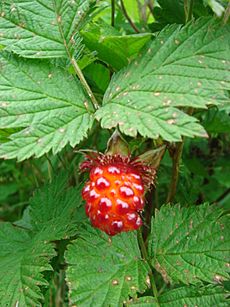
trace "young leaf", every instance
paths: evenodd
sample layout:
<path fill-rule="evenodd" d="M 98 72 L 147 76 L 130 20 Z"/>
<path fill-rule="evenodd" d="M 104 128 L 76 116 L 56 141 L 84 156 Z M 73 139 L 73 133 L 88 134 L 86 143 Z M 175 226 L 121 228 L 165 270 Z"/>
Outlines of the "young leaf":
<path fill-rule="evenodd" d="M 215 206 L 210 206 L 206 204 L 198 207 L 192 206 L 188 208 L 181 208 L 178 206 L 170 207 L 169 205 L 162 207 L 153 220 L 149 245 L 149 252 L 151 256 L 153 265 L 162 275 L 166 282 L 177 282 L 190 283 L 194 284 L 203 281 L 214 283 L 220 282 L 228 278 L 230 248 L 229 247 L 229 221 L 228 217 L 222 216 L 222 210 Z"/>
<path fill-rule="evenodd" d="M 68 181 L 66 176 L 63 174 L 55 178 L 53 182 L 44 186 L 41 190 L 37 191 L 33 197 L 30 202 L 31 207 L 30 208 L 31 224 L 34 232 L 44 231 L 44 229 L 48 229 L 49 237 L 46 239 L 53 240 L 59 240 L 63 238 L 66 238 L 76 233 L 78 219 L 77 217 L 79 208 L 82 203 L 81 192 L 81 186 L 77 188 L 76 187 L 67 189 L 67 185 Z"/>
<path fill-rule="evenodd" d="M 182 136 L 202 136 L 206 134 L 203 128 L 194 117 L 189 116 L 182 111 L 180 107 L 204 108 L 210 104 L 217 104 L 229 101 L 226 91 L 230 86 L 228 69 L 230 56 L 228 45 L 229 39 L 229 26 L 222 27 L 215 19 L 203 18 L 182 28 L 174 25 L 166 27 L 150 45 L 146 52 L 119 73 L 113 78 L 104 98 L 103 107 L 96 112 L 96 117 L 101 120 L 102 127 L 107 128 L 119 126 L 121 131 L 127 135 L 136 136 L 139 132 L 143 137 L 156 138 L 160 136 L 167 141 L 180 141 Z"/>
<path fill-rule="evenodd" d="M 92 109 L 84 92 L 78 80 L 60 68 L 55 67 L 47 62 L 40 62 L 33 60 L 25 60 L 2 53 L 0 56 L 0 128 L 22 128 L 22 130 L 10 136 L 10 141 L 5 143 L 0 146 L 0 157 L 9 158 L 17 158 L 21 160 L 28 158 L 34 155 L 38 157 L 52 149 L 53 153 L 58 153 L 68 142 L 72 146 L 76 145 L 87 135 L 87 131 L 91 128 L 93 122 L 92 113 Z"/>
<path fill-rule="evenodd" d="M 147 264 L 141 258 L 136 237 L 136 233 L 123 233 L 110 239 L 107 235 L 88 226 L 89 229 L 80 231 L 80 237 L 70 245 L 66 254 L 66 260 L 69 265 L 67 271 L 67 281 L 70 292 L 70 303 L 83 306 L 92 306 L 96 307 L 103 306 L 120 306 L 130 297 L 136 296 L 136 292 L 142 292 L 147 288 L 146 279 L 148 274 L 149 268 Z"/>
<path fill-rule="evenodd" d="M 5 0 L 0 2 L 0 44 L 6 46 L 6 51 L 11 51 L 25 57 L 36 58 L 46 58 L 67 57 L 66 51 L 69 52 L 74 48 L 75 43 L 75 35 L 80 29 L 89 17 L 91 12 L 94 8 L 96 0 L 76 0 L 72 1 L 66 0 L 61 1 L 57 0 L 50 1 L 44 0 L 27 1 L 15 0 Z"/>
<path fill-rule="evenodd" d="M 151 39 L 152 35 L 151 33 L 136 34 L 130 35 L 122 35 L 116 30 L 112 27 L 105 23 L 100 22 L 99 24 L 95 24 L 91 23 L 87 28 L 81 31 L 81 35 L 83 39 L 84 44 L 92 51 L 97 50 L 97 57 L 106 63 L 110 65 L 116 70 L 120 69 L 128 64 L 130 58 L 138 54 L 138 53 L 149 40 Z"/>
<path fill-rule="evenodd" d="M 23 229 L 15 227 L 8 223 L 0 223 L 0 274 L 1 275 L 0 282 L 0 298 L 1 306 L 40 306 L 40 301 L 43 297 L 39 288 L 39 286 L 45 285 L 47 284 L 41 273 L 44 271 L 52 269 L 48 261 L 56 254 L 51 243 L 44 241 L 45 233 L 40 233 L 34 236 L 33 236 Z"/>
<path fill-rule="evenodd" d="M 222 287 L 218 286 L 209 286 L 211 285 L 205 287 L 199 288 L 192 286 L 182 287 L 171 290 L 165 292 L 158 298 L 161 307 L 195 306 L 209 307 L 212 306 L 225 307 L 229 306 L 229 302 L 226 298 L 227 294 Z M 127 306 L 146 307 L 156 307 L 158 306 L 155 301 L 154 297 L 142 297 L 132 302 Z"/>

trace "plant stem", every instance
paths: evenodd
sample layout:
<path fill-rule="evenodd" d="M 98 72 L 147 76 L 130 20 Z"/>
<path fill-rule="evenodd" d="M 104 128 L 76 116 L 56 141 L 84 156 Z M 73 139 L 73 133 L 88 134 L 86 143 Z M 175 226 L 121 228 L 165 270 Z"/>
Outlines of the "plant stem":
<path fill-rule="evenodd" d="M 124 5 L 124 4 L 123 0 L 120 0 L 122 10 L 124 15 L 130 24 L 132 28 L 133 28 L 136 33 L 140 33 L 140 32 L 139 30 L 129 16 Z"/>
<path fill-rule="evenodd" d="M 225 25 L 228 21 L 230 14 L 230 2 L 229 2 L 227 7 L 225 11 L 224 18 L 223 19 Z"/>
<path fill-rule="evenodd" d="M 96 111 L 99 107 L 99 106 L 96 99 L 93 94 L 93 93 L 86 80 L 74 57 L 72 56 L 67 43 L 64 33 L 62 28 L 61 19 L 58 18 L 58 16 L 60 17 L 61 16 L 58 11 L 56 4 L 57 3 L 53 0 L 53 5 L 55 10 L 58 27 L 60 33 L 63 40 L 64 45 L 66 50 L 67 55 L 72 64 L 76 74 L 80 80 L 80 81 L 82 85 L 86 91 L 91 100 L 93 106 Z M 85 104 L 87 111 L 89 111 L 87 104 Z"/>
<path fill-rule="evenodd" d="M 183 138 L 182 142 L 177 143 L 175 151 L 173 155 L 173 164 L 171 181 L 168 194 L 167 196 L 166 203 L 168 203 L 172 202 L 175 196 L 176 192 L 179 175 L 179 171 L 180 161 L 182 154 L 184 144 L 184 140 Z M 194 0 L 184 0 L 184 6 L 186 21 L 186 23 L 190 21 L 192 19 L 192 15 Z M 192 107 L 188 108 L 187 113 L 188 115 L 192 115 L 193 111 L 194 111 Z"/>
<path fill-rule="evenodd" d="M 75 71 L 87 93 L 91 100 L 95 110 L 97 110 L 99 107 L 98 103 L 86 80 L 84 76 L 75 59 L 75 58 L 72 57 L 71 60 L 71 62 Z"/>
<path fill-rule="evenodd" d="M 159 209 L 159 198 L 157 186 L 154 191 L 154 196 L 155 208 L 158 209 Z"/>
<path fill-rule="evenodd" d="M 138 236 L 138 240 L 140 247 L 143 258 L 148 264 L 151 269 L 151 263 L 148 256 L 145 244 L 143 238 L 142 233 L 140 229 L 138 229 L 137 234 Z M 158 292 L 154 278 L 153 274 L 152 269 L 151 270 L 149 273 L 150 281 L 152 289 L 156 302 L 157 306 L 160 307 L 160 305 L 158 299 Z"/>
<path fill-rule="evenodd" d="M 48 175 L 50 183 L 52 182 L 52 171 L 54 174 L 54 169 L 51 161 L 49 157 L 48 158 L 48 154 L 46 154 L 46 158 L 48 163 Z"/>
<path fill-rule="evenodd" d="M 190 0 L 190 4 L 188 10 L 188 14 L 187 18 L 186 23 L 188 22 L 192 19 L 192 15 L 193 11 L 194 0 Z"/>
<path fill-rule="evenodd" d="M 184 0 L 184 4 L 185 18 L 185 22 L 188 23 L 192 18 L 192 14 L 193 10 L 194 0 Z"/>
<path fill-rule="evenodd" d="M 148 0 L 147 1 L 147 5 L 151 14 L 152 14 L 152 15 L 154 19 L 154 11 L 153 13 L 154 7 L 154 1 Z"/>
<path fill-rule="evenodd" d="M 172 174 L 170 186 L 166 202 L 168 203 L 173 201 L 174 197 L 175 197 L 176 191 L 179 175 L 179 167 L 180 161 L 182 154 L 184 142 L 184 139 L 183 141 L 178 143 L 176 147 L 175 151 L 173 155 L 173 161 Z"/>
<path fill-rule="evenodd" d="M 187 20 L 188 12 L 188 1 L 190 0 L 184 0 L 184 10 L 185 16 L 185 20 Z"/>
<path fill-rule="evenodd" d="M 115 23 L 115 0 L 111 0 L 111 26 L 114 27 Z"/>

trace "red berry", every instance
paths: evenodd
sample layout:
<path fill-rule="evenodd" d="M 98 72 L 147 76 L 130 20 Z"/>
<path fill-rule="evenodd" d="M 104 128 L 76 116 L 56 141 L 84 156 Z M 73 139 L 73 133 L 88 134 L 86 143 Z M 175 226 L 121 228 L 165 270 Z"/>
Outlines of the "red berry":
<path fill-rule="evenodd" d="M 146 177 L 145 171 L 147 167 L 142 165 L 133 163 L 132 162 L 129 157 L 98 155 L 96 158 L 83 162 L 83 169 L 90 169 L 90 179 L 85 185 L 82 191 L 82 196 L 86 203 L 86 213 L 94 227 L 98 228 L 112 236 L 124 231 L 130 231 L 138 229 L 142 225 L 142 221 L 138 213 L 144 208 L 144 197 Z"/>

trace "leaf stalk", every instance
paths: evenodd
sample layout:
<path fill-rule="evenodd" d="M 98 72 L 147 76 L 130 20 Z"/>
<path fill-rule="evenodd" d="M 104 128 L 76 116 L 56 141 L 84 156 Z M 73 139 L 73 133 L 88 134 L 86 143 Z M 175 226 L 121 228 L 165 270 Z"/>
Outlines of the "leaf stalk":
<path fill-rule="evenodd" d="M 142 255 L 144 260 L 148 263 L 150 268 L 152 267 L 151 262 L 148 256 L 147 250 L 143 239 L 142 233 L 140 229 L 138 229 L 137 232 L 138 240 Z M 160 307 L 160 305 L 158 299 L 158 291 L 157 289 L 155 280 L 153 275 L 152 268 L 149 273 L 149 276 L 152 289 L 156 302 L 157 306 Z"/>
<path fill-rule="evenodd" d="M 94 108 L 96 111 L 99 107 L 98 103 L 95 97 L 84 76 L 75 59 L 74 57 L 73 59 L 72 57 L 71 62 L 75 71 L 83 86 L 91 100 Z"/>

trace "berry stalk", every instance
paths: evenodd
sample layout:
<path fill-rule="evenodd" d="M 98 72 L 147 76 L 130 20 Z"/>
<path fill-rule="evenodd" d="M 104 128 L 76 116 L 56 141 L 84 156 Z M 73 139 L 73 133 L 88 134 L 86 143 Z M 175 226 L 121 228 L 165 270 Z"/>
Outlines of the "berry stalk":
<path fill-rule="evenodd" d="M 149 265 L 150 269 L 149 276 L 152 289 L 154 296 L 155 297 L 157 306 L 160 307 L 160 305 L 158 299 L 158 292 L 155 281 L 151 267 L 152 267 L 151 262 L 149 259 L 147 251 L 143 238 L 142 234 L 141 229 L 138 229 L 137 233 L 139 245 L 140 247 L 143 259 L 145 259 Z"/>

